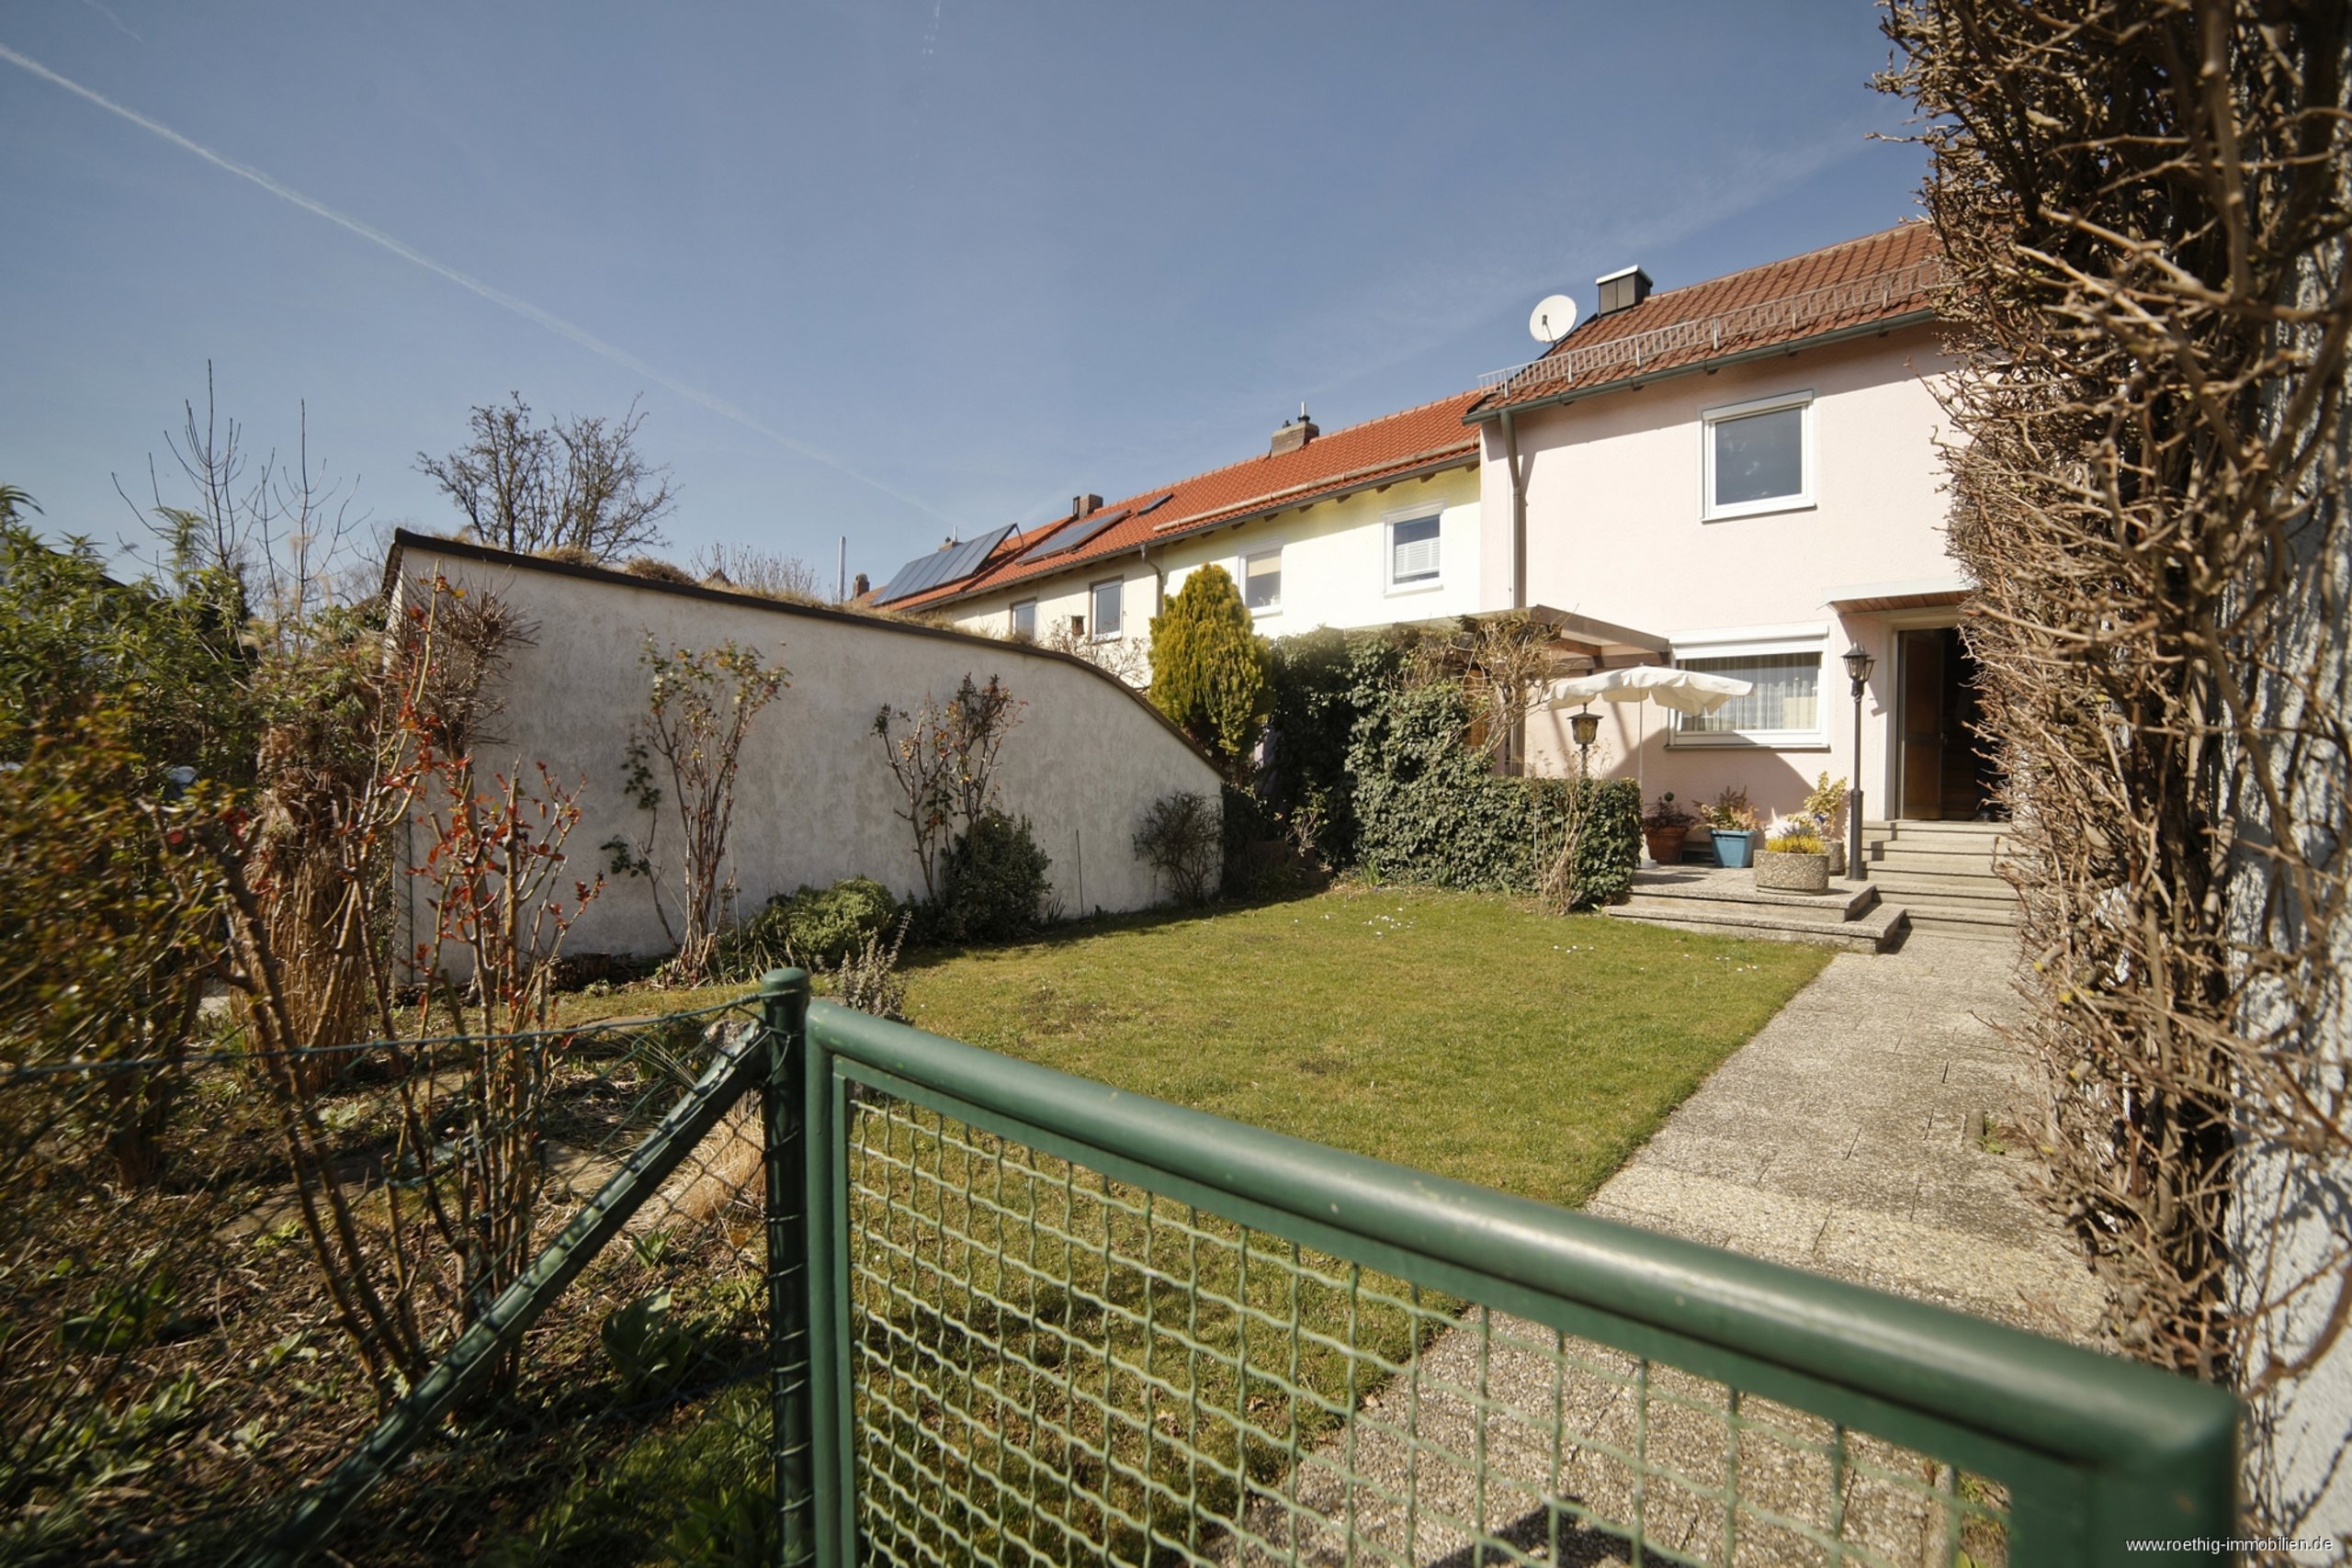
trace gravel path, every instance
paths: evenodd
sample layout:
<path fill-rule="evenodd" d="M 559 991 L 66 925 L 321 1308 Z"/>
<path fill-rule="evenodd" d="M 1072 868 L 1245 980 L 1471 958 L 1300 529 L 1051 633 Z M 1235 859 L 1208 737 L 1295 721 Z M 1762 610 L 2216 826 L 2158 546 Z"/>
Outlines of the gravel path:
<path fill-rule="evenodd" d="M 1841 955 L 1713 1076 L 1598 1194 L 1589 1212 L 2083 1342 L 2090 1338 L 2101 1303 L 2095 1281 L 2058 1223 L 2027 1196 L 2030 1152 L 2001 1148 L 2000 1128 L 2022 1122 L 2032 1096 L 2028 1067 L 1986 1022 L 2012 1006 L 2003 946 L 1916 938 L 1896 954 Z M 1722 1386 L 1663 1370 L 1648 1375 L 1645 1422 L 1633 1359 L 1500 1315 L 1474 1316 L 1425 1348 L 1415 1371 L 1375 1395 L 1344 1435 L 1305 1461 L 1285 1492 L 1251 1508 L 1229 1562 L 1469 1564 L 1528 1560 L 1600 1563 L 1624 1561 L 1620 1537 L 1588 1528 L 1555 1532 L 1543 1503 L 1556 1466 L 1561 1495 L 1604 1521 L 1643 1519 L 1647 1539 L 1708 1562 L 1821 1562 L 1826 1554 L 1794 1532 L 1743 1514 L 1728 1529 L 1723 1509 L 1660 1470 L 1713 1485 L 1736 1461 L 1742 1495 L 1818 1530 L 1831 1528 L 1830 1460 L 1803 1446 L 1828 1440 L 1825 1423 L 1747 1395 L 1735 1453 Z M 1890 1562 L 1939 1561 L 1948 1515 L 1930 1496 L 1937 1473 L 1916 1455 L 1856 1439 L 1838 1528 Z M 1979 1562 L 2006 1555 L 1974 1525 L 1963 1543 Z M 1482 1495 L 1472 1466 L 1431 1451 L 1471 1457 L 1484 1444 L 1487 1479 Z M 1571 1445 L 1554 1453 L 1551 1412 L 1565 1409 Z M 1473 1545 L 1483 1536 L 1507 1542 L 1525 1558 Z"/>

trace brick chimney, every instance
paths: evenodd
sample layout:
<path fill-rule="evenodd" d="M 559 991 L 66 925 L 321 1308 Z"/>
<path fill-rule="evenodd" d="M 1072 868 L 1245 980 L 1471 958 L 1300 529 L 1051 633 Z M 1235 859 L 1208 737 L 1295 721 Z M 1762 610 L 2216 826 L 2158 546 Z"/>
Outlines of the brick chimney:
<path fill-rule="evenodd" d="M 1640 266 L 1633 265 L 1596 279 L 1599 295 L 1597 316 L 1607 316 L 1639 304 L 1647 298 L 1653 287 L 1652 281 Z"/>
<path fill-rule="evenodd" d="M 1081 518 L 1101 508 L 1104 499 L 1099 494 L 1087 493 L 1072 497 L 1071 513 L 1073 516 Z"/>
<path fill-rule="evenodd" d="M 1303 401 L 1296 420 L 1287 420 L 1272 434 L 1269 455 L 1279 455 L 1299 449 L 1319 434 L 1319 429 L 1307 415 L 1306 405 Z"/>

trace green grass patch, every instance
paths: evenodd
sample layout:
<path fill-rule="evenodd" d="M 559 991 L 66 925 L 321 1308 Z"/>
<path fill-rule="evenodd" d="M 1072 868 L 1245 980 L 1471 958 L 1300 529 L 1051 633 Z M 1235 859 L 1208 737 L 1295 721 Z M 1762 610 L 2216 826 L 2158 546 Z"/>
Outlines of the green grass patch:
<path fill-rule="evenodd" d="M 1714 1068 L 1822 968 L 1830 954 L 1815 946 L 1703 937 L 1596 916 L 1550 917 L 1517 901 L 1476 894 L 1346 886 L 1312 898 L 1187 918 L 1114 922 L 1035 943 L 918 960 L 909 998 L 915 1023 L 931 1032 L 1255 1125 L 1559 1204 L 1580 1204 Z"/>

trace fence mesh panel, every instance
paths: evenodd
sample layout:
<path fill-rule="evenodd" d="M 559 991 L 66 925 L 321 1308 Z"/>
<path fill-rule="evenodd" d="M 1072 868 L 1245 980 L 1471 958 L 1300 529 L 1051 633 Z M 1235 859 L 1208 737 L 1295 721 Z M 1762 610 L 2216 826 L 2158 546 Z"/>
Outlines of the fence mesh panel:
<path fill-rule="evenodd" d="M 0 1077 L 0 1562 L 225 1562 L 277 1525 L 292 1495 L 345 1456 L 484 1303 L 554 1237 L 752 1020 L 737 1006 L 540 1035 L 370 1043 L 270 1063 L 227 1050 L 165 1062 L 22 1069 Z M 369 1492 L 330 1543 L 345 1561 L 395 1563 L 761 1560 L 774 1536 L 769 1471 L 767 1294 L 758 1099 L 747 1094 L 538 1320 L 523 1345 L 413 1460 Z M 153 1107 L 157 1179 L 128 1182 L 119 1144 L 130 1111 Z M 372 1366 L 342 1325 L 354 1316 L 380 1326 Z M 322 1269 L 314 1229 L 337 1261 Z"/>
<path fill-rule="evenodd" d="M 1993 1564 L 2007 1562 L 2007 1497 L 1984 1479 L 1762 1397 L 1390 1278 L 1139 1189 L 909 1102 L 863 1092 L 847 1127 L 854 1507 L 872 1561 L 893 1563 L 1461 1564 L 1572 1562 Z"/>

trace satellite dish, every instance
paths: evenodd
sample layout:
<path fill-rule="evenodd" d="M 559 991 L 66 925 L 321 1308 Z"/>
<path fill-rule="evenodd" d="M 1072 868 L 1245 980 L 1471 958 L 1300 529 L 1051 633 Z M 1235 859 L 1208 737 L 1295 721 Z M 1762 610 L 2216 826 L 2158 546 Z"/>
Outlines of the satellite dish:
<path fill-rule="evenodd" d="M 1556 294 L 1546 298 L 1535 306 L 1529 321 L 1530 333 L 1540 343 L 1554 344 L 1566 337 L 1575 326 L 1577 317 L 1577 308 L 1570 296 Z"/>

